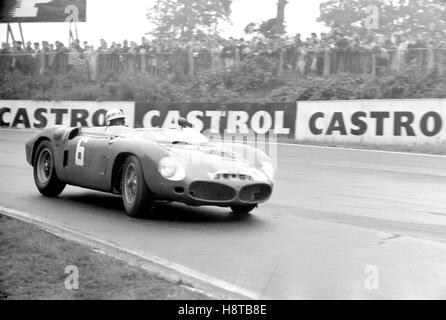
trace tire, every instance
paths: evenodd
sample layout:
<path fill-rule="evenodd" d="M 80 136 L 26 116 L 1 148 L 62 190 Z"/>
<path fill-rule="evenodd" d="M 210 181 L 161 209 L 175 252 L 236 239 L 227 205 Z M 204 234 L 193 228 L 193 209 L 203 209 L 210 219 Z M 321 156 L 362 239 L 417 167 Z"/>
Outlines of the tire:
<path fill-rule="evenodd" d="M 148 215 L 153 206 L 153 203 L 150 191 L 146 184 L 141 164 L 137 157 L 133 156 L 129 156 L 126 160 L 124 164 L 121 179 L 121 186 L 123 203 L 124 205 L 126 214 L 131 217 L 139 218 L 145 215 Z"/>
<path fill-rule="evenodd" d="M 33 166 L 34 180 L 37 187 L 40 193 L 45 196 L 50 197 L 55 197 L 59 195 L 63 190 L 65 188 L 66 184 L 58 178 L 56 172 L 55 167 L 53 147 L 49 141 L 44 141 L 38 146 L 34 160 Z"/>
<path fill-rule="evenodd" d="M 244 215 L 248 214 L 258 206 L 255 204 L 253 205 L 245 205 L 231 206 L 231 209 L 234 214 L 239 215 Z"/>

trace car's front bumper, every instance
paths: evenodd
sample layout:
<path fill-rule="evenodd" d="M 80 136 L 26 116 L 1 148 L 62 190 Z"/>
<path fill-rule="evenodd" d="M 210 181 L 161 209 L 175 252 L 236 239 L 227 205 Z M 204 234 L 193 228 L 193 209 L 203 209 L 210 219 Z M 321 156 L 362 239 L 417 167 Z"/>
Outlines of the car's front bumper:
<path fill-rule="evenodd" d="M 249 205 L 262 203 L 267 201 L 271 196 L 274 185 L 270 182 L 225 181 L 203 180 L 197 180 L 195 181 L 182 181 L 180 182 L 166 181 L 149 187 L 158 199 L 181 202 L 189 205 L 198 206 L 205 205 L 222 206 L 227 207 L 237 205 Z"/>

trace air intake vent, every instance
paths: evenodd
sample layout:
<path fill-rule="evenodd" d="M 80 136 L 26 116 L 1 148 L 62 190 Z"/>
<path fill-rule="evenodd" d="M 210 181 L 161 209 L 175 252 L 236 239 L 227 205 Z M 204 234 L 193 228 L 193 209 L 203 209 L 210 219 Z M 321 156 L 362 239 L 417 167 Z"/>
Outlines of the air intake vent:
<path fill-rule="evenodd" d="M 254 181 L 252 177 L 252 176 L 246 174 L 230 173 L 218 173 L 214 175 L 214 179 L 217 180 L 229 181 L 231 180 L 250 181 Z"/>
<path fill-rule="evenodd" d="M 272 191 L 270 186 L 266 184 L 257 184 L 253 185 L 250 185 L 243 188 L 242 189 L 239 194 L 240 199 L 245 202 L 254 202 L 254 203 L 267 200 L 270 196 Z"/>
<path fill-rule="evenodd" d="M 215 201 L 228 201 L 233 199 L 236 195 L 236 191 L 231 187 L 218 183 L 201 181 L 197 181 L 192 183 L 189 188 L 189 194 L 193 197 L 197 199 Z"/>

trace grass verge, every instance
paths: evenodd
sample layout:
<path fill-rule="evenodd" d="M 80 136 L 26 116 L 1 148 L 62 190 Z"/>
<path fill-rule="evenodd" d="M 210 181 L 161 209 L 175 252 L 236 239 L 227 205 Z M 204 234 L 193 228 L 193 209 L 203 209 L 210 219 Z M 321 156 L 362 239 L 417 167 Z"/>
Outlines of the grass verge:
<path fill-rule="evenodd" d="M 131 266 L 124 262 L 94 251 L 90 248 L 58 237 L 35 226 L 0 214 L 0 299 L 19 299 L 28 300 L 51 299 L 63 300 L 68 299 L 114 299 L 183 300 L 210 299 L 205 295 L 188 289 L 177 283 L 172 283 L 137 267 Z M 72 265 L 77 267 L 79 272 L 79 288 L 75 290 L 70 290 L 65 287 L 65 280 L 71 274 L 65 274 L 65 268 Z"/>

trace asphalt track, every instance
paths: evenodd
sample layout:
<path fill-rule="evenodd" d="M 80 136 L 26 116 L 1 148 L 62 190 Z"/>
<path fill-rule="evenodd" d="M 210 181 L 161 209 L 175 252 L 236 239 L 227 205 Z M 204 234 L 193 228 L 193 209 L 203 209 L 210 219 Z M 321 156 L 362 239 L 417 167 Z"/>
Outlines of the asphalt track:
<path fill-rule="evenodd" d="M 446 157 L 427 156 L 342 149 L 282 145 L 278 147 L 278 167 L 273 198 L 246 217 L 233 217 L 228 209 L 207 207 L 193 208 L 177 204 L 162 205 L 157 208 L 154 218 L 137 220 L 125 216 L 120 197 L 69 186 L 58 199 L 43 198 L 35 188 L 31 168 L 25 161 L 25 142 L 35 132 L 0 130 L 0 206 L 22 211 L 129 249 L 155 255 L 253 292 L 260 298 L 287 299 L 446 299 Z M 365 287 L 369 267 L 377 271 L 379 288 L 372 289 Z"/>

